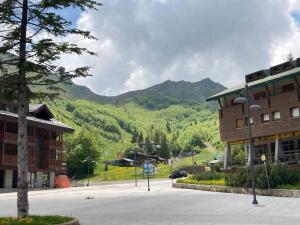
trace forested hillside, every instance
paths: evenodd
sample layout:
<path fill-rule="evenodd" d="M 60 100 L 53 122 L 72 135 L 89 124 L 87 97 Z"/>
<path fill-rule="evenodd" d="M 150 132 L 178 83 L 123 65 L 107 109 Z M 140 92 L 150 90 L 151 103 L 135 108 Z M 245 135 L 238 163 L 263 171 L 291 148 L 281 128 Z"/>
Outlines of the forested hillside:
<path fill-rule="evenodd" d="M 144 90 L 126 93 L 118 96 L 112 97 L 100 96 L 95 94 L 85 87 L 75 85 L 69 86 L 64 86 L 66 91 L 61 100 L 54 103 L 49 102 L 49 106 L 57 119 L 75 128 L 76 132 L 75 135 L 66 136 L 68 144 L 72 145 L 77 137 L 83 135 L 93 141 L 94 145 L 102 154 L 106 152 L 108 159 L 116 159 L 118 152 L 127 152 L 131 149 L 139 147 L 140 152 L 144 150 L 138 143 L 146 143 L 155 142 L 161 144 L 162 148 L 157 150 L 157 154 L 165 158 L 172 156 L 177 156 L 183 152 L 200 152 L 207 144 L 211 148 L 223 149 L 219 138 L 218 119 L 216 107 L 212 104 L 205 103 L 205 98 L 225 88 L 223 86 L 208 79 L 205 79 L 199 82 L 193 83 L 182 81 L 177 82 L 167 81 Z M 154 151 L 153 146 L 148 144 L 146 147 Z"/>

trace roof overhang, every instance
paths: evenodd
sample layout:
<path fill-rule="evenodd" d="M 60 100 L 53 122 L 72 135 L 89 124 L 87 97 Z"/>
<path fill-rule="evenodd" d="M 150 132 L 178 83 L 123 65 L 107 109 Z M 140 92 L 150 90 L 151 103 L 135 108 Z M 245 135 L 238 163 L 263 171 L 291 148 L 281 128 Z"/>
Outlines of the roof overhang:
<path fill-rule="evenodd" d="M 44 120 L 29 116 L 27 116 L 28 125 L 36 126 L 37 127 L 41 128 L 54 130 L 59 132 L 72 133 L 74 132 L 74 129 L 58 121 L 53 119 L 48 121 L 49 120 Z M 11 121 L 17 121 L 18 119 L 18 114 L 13 113 L 5 111 L 0 111 L 0 119 L 3 119 Z"/>
<path fill-rule="evenodd" d="M 248 83 L 249 90 L 250 89 L 268 85 L 269 84 L 282 80 L 289 78 L 300 76 L 300 67 L 296 67 L 296 68 L 290 70 L 274 75 L 269 76 L 262 79 L 258 80 Z M 210 97 L 206 99 L 206 101 L 210 101 L 217 100 L 222 97 L 236 93 L 238 93 L 245 88 L 245 84 L 240 84 L 240 85 L 230 88 L 229 88 Z"/>

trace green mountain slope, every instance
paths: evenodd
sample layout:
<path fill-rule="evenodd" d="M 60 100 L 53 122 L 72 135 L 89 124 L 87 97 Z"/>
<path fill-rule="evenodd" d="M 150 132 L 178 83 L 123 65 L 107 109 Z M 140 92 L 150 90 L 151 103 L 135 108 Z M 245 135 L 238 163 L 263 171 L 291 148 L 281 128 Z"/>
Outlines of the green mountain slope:
<path fill-rule="evenodd" d="M 75 128 L 77 132 L 82 130 L 95 140 L 102 151 L 106 151 L 112 159 L 116 158 L 117 153 L 127 151 L 125 150 L 136 145 L 132 141 L 134 134 L 143 135 L 144 139 L 147 138 L 154 141 L 158 133 L 166 136 L 169 149 L 173 155 L 177 155 L 182 151 L 190 151 L 194 148 L 191 144 L 195 138 L 212 146 L 222 149 L 223 145 L 220 141 L 218 127 L 217 113 L 214 106 L 208 105 L 203 101 L 206 97 L 224 89 L 223 86 L 208 79 L 205 79 L 199 82 L 193 83 L 182 81 L 177 82 L 167 81 L 144 90 L 129 92 L 118 96 L 112 97 L 100 96 L 92 92 L 86 87 L 75 85 L 65 87 L 66 93 L 61 101 L 54 103 L 50 103 L 50 108 L 59 120 Z M 71 135 L 68 139 L 72 141 Z"/>
<path fill-rule="evenodd" d="M 58 103 L 49 105 L 51 109 L 54 113 L 57 119 L 75 128 L 77 132 L 81 130 L 89 134 L 97 143 L 101 151 L 106 151 L 111 159 L 115 159 L 118 152 L 124 152 L 126 149 L 135 145 L 131 143 L 132 136 L 135 130 L 147 137 L 154 138 L 155 131 L 160 131 L 166 134 L 168 140 L 169 146 L 174 145 L 178 145 L 180 150 L 188 150 L 188 145 L 194 135 L 199 135 L 204 142 L 211 143 L 218 148 L 222 148 L 219 137 L 217 115 L 213 109 L 203 105 L 194 106 L 174 105 L 165 109 L 157 110 L 149 110 L 135 103 L 130 103 L 119 106 L 108 104 L 99 104 L 84 100 L 69 100 L 58 101 Z"/>
<path fill-rule="evenodd" d="M 182 104 L 186 105 L 203 104 L 206 97 L 210 96 L 225 89 L 225 87 L 206 78 L 206 79 L 194 83 L 183 81 L 174 82 L 169 80 L 157 85 L 151 87 L 144 90 L 140 90 L 128 92 L 117 96 L 104 96 L 98 95 L 89 90 L 87 87 L 75 85 L 71 85 L 64 86 L 66 97 L 69 99 L 79 99 L 88 100 L 103 104 L 108 104 L 121 105 L 133 102 L 150 109 L 159 109 L 166 108 L 171 105 Z"/>

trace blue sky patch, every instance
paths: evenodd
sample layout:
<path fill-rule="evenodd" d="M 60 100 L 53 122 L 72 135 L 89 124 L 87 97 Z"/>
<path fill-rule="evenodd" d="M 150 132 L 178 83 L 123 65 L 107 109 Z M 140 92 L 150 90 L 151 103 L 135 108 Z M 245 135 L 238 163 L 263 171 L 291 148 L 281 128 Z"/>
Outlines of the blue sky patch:
<path fill-rule="evenodd" d="M 297 10 L 293 11 L 292 10 L 291 15 L 299 26 L 300 26 L 300 11 L 295 11 Z"/>

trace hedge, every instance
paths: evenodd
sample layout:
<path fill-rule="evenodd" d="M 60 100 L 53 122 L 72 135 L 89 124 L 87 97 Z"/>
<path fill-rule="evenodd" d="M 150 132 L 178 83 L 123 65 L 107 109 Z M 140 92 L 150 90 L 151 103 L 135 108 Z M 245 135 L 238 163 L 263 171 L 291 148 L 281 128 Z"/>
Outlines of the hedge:
<path fill-rule="evenodd" d="M 293 167 L 286 165 L 267 165 L 267 168 L 270 185 L 270 188 L 276 188 L 283 185 L 294 185 L 300 182 L 300 178 L 299 171 Z M 250 188 L 252 185 L 252 181 L 251 172 L 249 167 L 238 170 L 238 171 L 234 173 L 229 173 L 225 174 L 225 183 L 227 186 L 238 187 Z M 256 187 L 263 189 L 268 188 L 267 178 L 264 165 L 256 166 L 255 165 L 256 183 Z"/>

